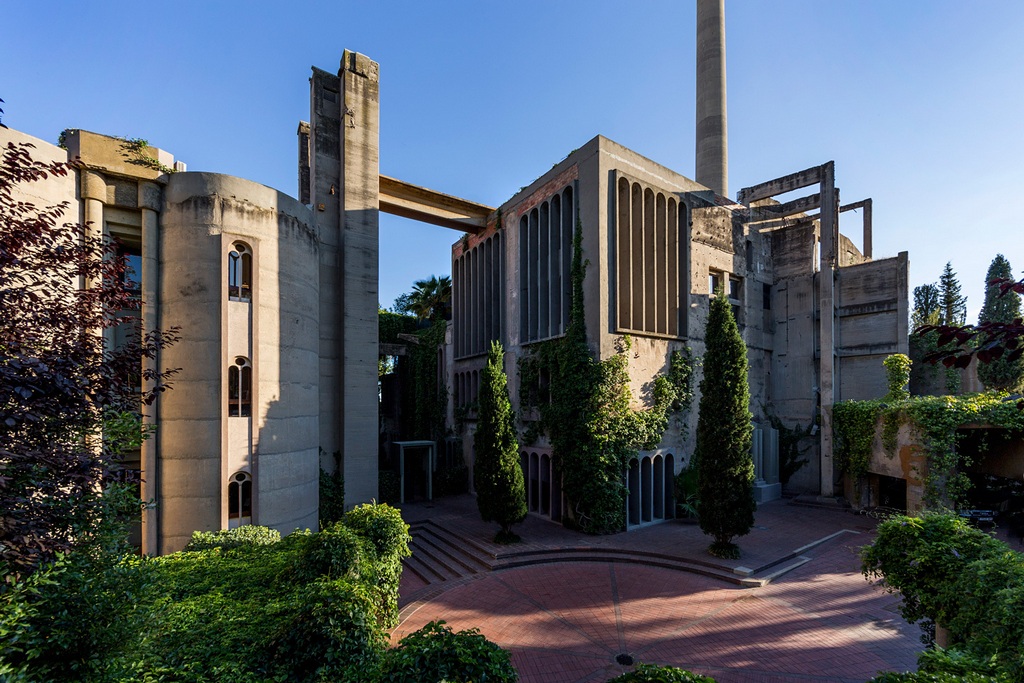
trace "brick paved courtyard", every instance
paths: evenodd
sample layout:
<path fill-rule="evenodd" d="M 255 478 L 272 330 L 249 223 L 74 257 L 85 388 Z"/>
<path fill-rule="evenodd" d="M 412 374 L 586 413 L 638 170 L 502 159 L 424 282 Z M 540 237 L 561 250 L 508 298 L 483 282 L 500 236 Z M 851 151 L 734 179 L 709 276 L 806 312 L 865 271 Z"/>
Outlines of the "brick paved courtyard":
<path fill-rule="evenodd" d="M 492 641 L 510 650 L 522 682 L 601 682 L 630 669 L 615 662 L 617 655 L 627 654 L 639 662 L 675 665 L 712 676 L 722 683 L 804 681 L 864 682 L 882 670 L 913 670 L 920 647 L 918 627 L 905 624 L 895 609 L 899 599 L 872 586 L 860 575 L 856 548 L 871 540 L 873 525 L 854 515 L 775 504 L 760 508 L 757 522 L 764 533 L 753 540 L 744 559 L 770 562 L 771 548 L 780 556 L 794 545 L 827 538 L 800 555 L 802 564 L 760 587 L 744 588 L 715 577 L 631 561 L 560 561 L 479 572 L 432 585 L 407 570 L 403 577 L 403 621 L 393 634 L 393 641 L 433 620 L 443 619 L 455 629 L 478 627 Z M 667 549 L 675 536 L 682 553 L 700 554 L 694 561 L 715 561 L 696 547 L 707 544 L 695 526 L 671 523 L 645 530 L 596 539 L 606 546 Z M 442 508 L 410 510 L 407 516 L 427 515 L 442 518 L 447 527 L 484 546 L 493 530 L 478 525 L 463 501 Z M 565 536 L 569 532 L 541 520 L 529 520 L 524 526 L 534 546 L 565 546 L 565 542 L 594 541 L 592 537 Z"/>

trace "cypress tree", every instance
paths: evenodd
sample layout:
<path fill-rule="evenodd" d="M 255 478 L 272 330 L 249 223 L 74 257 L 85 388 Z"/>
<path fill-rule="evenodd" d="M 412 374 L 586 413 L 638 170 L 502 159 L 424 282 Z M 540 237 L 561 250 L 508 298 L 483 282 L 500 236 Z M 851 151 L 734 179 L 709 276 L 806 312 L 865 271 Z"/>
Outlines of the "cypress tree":
<path fill-rule="evenodd" d="M 478 507 L 483 521 L 496 521 L 501 528 L 494 540 L 499 543 L 517 542 L 520 538 L 511 532 L 511 526 L 523 520 L 527 513 L 525 486 L 519 459 L 519 449 L 513 423 L 513 413 L 507 390 L 507 377 L 503 368 L 503 348 L 496 340 L 489 350 L 487 363 L 482 373 L 479 399 L 478 422 L 474 437 L 475 456 L 474 477 Z"/>
<path fill-rule="evenodd" d="M 966 297 L 961 294 L 961 287 L 955 272 L 952 268 L 951 263 L 947 262 L 938 282 L 939 291 L 940 325 L 959 326 L 966 324 Z"/>
<path fill-rule="evenodd" d="M 720 290 L 712 300 L 705 335 L 704 373 L 700 386 L 701 395 L 699 407 L 695 454 L 698 472 L 698 511 L 701 530 L 715 538 L 708 551 L 713 555 L 731 558 L 739 557 L 739 548 L 731 542 L 734 537 L 747 534 L 753 525 L 756 505 L 753 496 L 754 467 L 751 453 L 752 439 L 752 415 L 749 409 L 748 366 L 746 347 L 740 335 L 727 298 Z"/>
<path fill-rule="evenodd" d="M 1001 296 L 999 285 L 989 284 L 996 279 L 1013 280 L 1012 266 L 1002 254 L 997 254 L 990 265 L 986 277 L 985 301 L 979 316 L 979 325 L 992 322 L 1001 323 L 1011 323 L 1016 319 L 1021 317 L 1021 309 L 1020 296 L 1012 290 Z M 978 376 L 987 389 L 994 390 L 1013 391 L 1021 387 L 1024 376 L 1024 361 L 1019 358 L 1013 361 L 1000 357 L 978 365 Z M 983 338 L 981 342 L 983 346 L 988 340 Z"/>

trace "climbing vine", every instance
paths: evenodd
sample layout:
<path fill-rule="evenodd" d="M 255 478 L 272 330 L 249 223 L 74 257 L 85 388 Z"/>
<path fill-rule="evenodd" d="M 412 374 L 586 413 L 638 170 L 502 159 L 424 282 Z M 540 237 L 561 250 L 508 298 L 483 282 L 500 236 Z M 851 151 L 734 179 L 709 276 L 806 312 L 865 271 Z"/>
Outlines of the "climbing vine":
<path fill-rule="evenodd" d="M 931 508 L 955 507 L 962 502 L 971 483 L 961 469 L 970 464 L 970 456 L 958 448 L 962 435 L 961 428 L 972 424 L 1003 429 L 1005 438 L 1024 435 L 1024 413 L 1006 393 L 992 392 L 960 396 L 926 396 L 902 397 L 891 389 L 895 378 L 890 377 L 890 394 L 880 400 L 839 402 L 833 408 L 837 465 L 847 474 L 858 477 L 866 473 L 871 456 L 874 437 L 881 419 L 883 448 L 891 457 L 896 451 L 898 429 L 901 424 L 911 424 L 927 457 L 928 471 L 924 481 L 925 487 L 924 503 Z"/>
<path fill-rule="evenodd" d="M 586 264 L 582 257 L 582 229 L 578 221 L 573 239 L 573 255 L 570 275 L 571 305 L 569 326 L 564 337 L 534 345 L 532 355 L 519 360 L 521 417 L 524 422 L 524 443 L 532 443 L 540 433 L 547 433 L 561 474 L 563 490 L 569 502 L 569 522 L 589 533 L 610 533 L 624 528 L 626 493 L 623 474 L 630 459 L 641 449 L 656 448 L 667 426 L 670 411 L 688 410 L 693 398 L 691 383 L 695 363 L 689 349 L 672 353 L 667 374 L 656 377 L 651 385 L 652 407 L 638 410 L 631 407 L 632 394 L 629 388 L 628 359 L 632 341 L 628 336 L 620 339 L 616 354 L 603 361 L 595 360 L 586 339 L 583 288 Z M 526 419 L 535 409 L 539 414 L 539 421 Z"/>
<path fill-rule="evenodd" d="M 437 376 L 437 355 L 439 346 L 444 343 L 446 322 L 442 319 L 432 322 L 431 326 L 418 332 L 419 344 L 410 345 L 409 352 L 412 375 L 414 403 L 412 412 L 413 418 L 413 438 L 439 440 L 445 436 L 446 425 L 447 391 L 445 386 L 439 386 Z"/>

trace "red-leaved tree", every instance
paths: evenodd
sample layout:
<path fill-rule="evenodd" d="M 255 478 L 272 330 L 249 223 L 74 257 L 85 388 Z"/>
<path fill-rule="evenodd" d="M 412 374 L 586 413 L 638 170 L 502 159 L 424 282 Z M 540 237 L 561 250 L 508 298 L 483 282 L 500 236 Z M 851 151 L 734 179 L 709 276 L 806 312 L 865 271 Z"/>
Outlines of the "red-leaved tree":
<path fill-rule="evenodd" d="M 915 334 L 926 334 L 933 331 L 938 332 L 938 343 L 940 350 L 927 354 L 923 359 L 933 363 L 941 362 L 947 367 L 966 368 L 975 354 L 981 364 L 1005 357 L 1009 361 L 1015 361 L 1024 354 L 1024 321 L 1018 318 L 1010 322 L 987 322 L 976 325 L 926 325 L 916 329 Z M 992 286 L 999 286 L 1001 297 L 1012 291 L 1024 295 L 1024 279 L 1017 281 L 1006 279 L 999 279 L 988 283 Z M 955 342 L 955 346 L 943 348 Z"/>
<path fill-rule="evenodd" d="M 89 236 L 86 226 L 62 222 L 69 203 L 36 207 L 19 188 L 73 172 L 75 163 L 43 162 L 31 158 L 31 144 L 10 142 L 0 160 L 0 580 L 13 581 L 63 553 L 92 540 L 98 528 L 117 512 L 109 494 L 124 477 L 118 465 L 123 449 L 139 444 L 145 436 L 138 413 L 168 387 L 167 380 L 176 371 L 147 369 L 145 359 L 155 359 L 159 350 L 176 339 L 176 331 L 142 333 L 136 318 L 126 318 L 124 313 L 140 307 L 125 278 L 126 265 L 113 243 Z M 102 330 L 126 324 L 126 341 L 115 348 L 105 348 Z"/>

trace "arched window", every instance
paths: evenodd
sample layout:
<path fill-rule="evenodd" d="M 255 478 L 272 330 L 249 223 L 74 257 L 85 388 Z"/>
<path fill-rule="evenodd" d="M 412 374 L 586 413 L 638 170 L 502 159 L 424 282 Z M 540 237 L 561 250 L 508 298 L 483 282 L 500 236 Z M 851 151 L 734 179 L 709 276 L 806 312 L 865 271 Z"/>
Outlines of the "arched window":
<path fill-rule="evenodd" d="M 228 374 L 228 416 L 242 416 L 247 417 L 251 415 L 252 366 L 246 357 L 236 357 L 234 364 L 229 367 Z"/>
<path fill-rule="evenodd" d="M 228 486 L 228 528 L 234 528 L 252 523 L 252 480 L 250 474 L 243 472 L 239 472 L 231 477 Z"/>
<path fill-rule="evenodd" d="M 239 242 L 234 244 L 228 255 L 228 282 L 229 298 L 234 300 L 251 301 L 252 273 L 252 251 L 244 244 Z"/>

